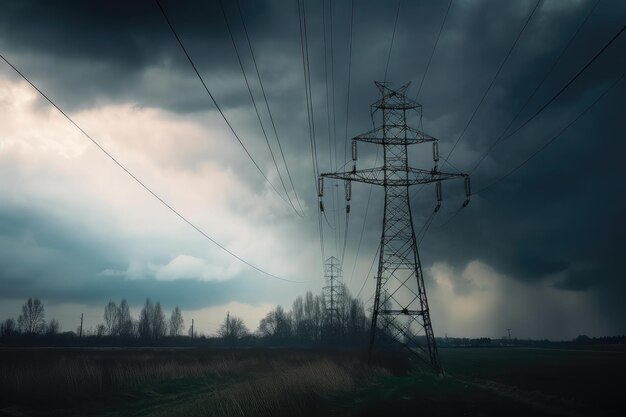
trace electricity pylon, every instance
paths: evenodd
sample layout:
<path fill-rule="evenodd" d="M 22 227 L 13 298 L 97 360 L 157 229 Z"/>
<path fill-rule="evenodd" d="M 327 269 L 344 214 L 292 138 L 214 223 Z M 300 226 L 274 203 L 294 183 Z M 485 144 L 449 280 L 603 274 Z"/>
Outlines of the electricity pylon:
<path fill-rule="evenodd" d="M 325 261 L 325 287 L 323 287 L 324 300 L 325 302 L 329 320 L 329 326 L 334 329 L 340 317 L 339 306 L 343 300 L 344 289 L 342 279 L 342 275 L 341 262 L 333 256 L 332 256 Z"/>
<path fill-rule="evenodd" d="M 382 97 L 371 105 L 371 114 L 381 113 L 382 125 L 352 139 L 352 159 L 354 163 L 351 171 L 321 174 L 319 181 L 320 198 L 323 194 L 323 177 L 345 180 L 346 196 L 349 201 L 352 181 L 383 186 L 385 195 L 384 215 L 370 335 L 369 354 L 370 362 L 376 336 L 382 329 L 426 362 L 438 373 L 443 373 L 434 337 L 414 228 L 409 195 L 409 187 L 418 184 L 436 183 L 437 204 L 435 211 L 439 209 L 442 197 L 441 181 L 453 179 L 465 179 L 466 199 L 463 206 L 468 205 L 470 192 L 469 177 L 465 174 L 446 173 L 439 171 L 437 164 L 439 159 L 438 140 L 406 124 L 411 111 L 416 111 L 421 126 L 422 106 L 404 95 L 410 82 L 395 90 L 388 87 L 388 83 L 375 82 Z M 357 141 L 381 145 L 384 153 L 384 164 L 379 167 L 356 170 L 357 151 Z M 408 145 L 425 143 L 432 142 L 434 165 L 432 169 L 411 168 L 408 164 L 407 152 Z"/>

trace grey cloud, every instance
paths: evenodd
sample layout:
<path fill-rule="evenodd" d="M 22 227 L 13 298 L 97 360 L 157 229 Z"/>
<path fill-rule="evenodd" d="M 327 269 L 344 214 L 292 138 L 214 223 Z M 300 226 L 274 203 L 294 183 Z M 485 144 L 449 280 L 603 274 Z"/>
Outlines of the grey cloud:
<path fill-rule="evenodd" d="M 272 286 L 257 276 L 249 278 L 242 276 L 219 282 L 207 282 L 192 278 L 169 281 L 158 280 L 149 274 L 139 280 L 120 274 L 111 275 L 105 271 L 117 268 L 126 269 L 129 261 L 124 249 L 128 244 L 121 235 L 113 235 L 106 238 L 70 222 L 61 221 L 48 214 L 28 208 L 3 205 L 0 209 L 0 263 L 4 266 L 0 276 L 0 292 L 3 297 L 11 299 L 39 296 L 53 302 L 75 302 L 100 304 L 110 299 L 127 298 L 132 305 L 139 305 L 147 297 L 160 301 L 167 307 L 178 305 L 187 310 L 222 304 L 234 300 L 253 303 L 259 300 L 276 300 L 275 293 L 271 290 Z"/>
<path fill-rule="evenodd" d="M 626 238 L 622 213 L 626 210 L 625 187 L 620 168 L 626 146 L 619 138 L 624 99 L 624 81 L 560 139 L 509 179 L 479 196 L 446 227 L 438 228 L 463 201 L 460 186 L 446 183 L 444 204 L 421 247 L 423 261 L 427 264 L 443 260 L 459 268 L 477 258 L 517 280 L 538 285 L 554 273 L 563 273 L 565 278 L 554 286 L 565 291 L 595 291 L 607 301 L 598 308 L 613 312 L 616 324 L 623 323 L 626 313 L 616 293 L 624 290 L 620 261 Z M 163 108 L 186 115 L 214 109 L 174 40 L 154 2 L 65 2 L 24 1 L 8 2 L 0 20 L 0 47 L 65 107 L 81 109 L 103 102 L 128 102 Z M 449 151 L 535 2 L 454 2 L 419 99 L 424 105 L 424 129 L 441 140 L 442 155 Z M 296 3 L 277 1 L 243 1 L 242 5 L 278 128 L 298 191 L 312 209 L 316 207 L 309 155 Z M 450 161 L 463 170 L 469 170 L 500 132 L 546 72 L 594 1 L 563 3 L 544 1 Z M 260 135 L 217 3 L 162 1 L 210 87 L 247 142 L 261 143 Z M 497 148 L 472 177 L 475 191 L 522 161 L 626 70 L 626 39 L 623 35 L 569 90 L 532 124 Z M 369 104 L 377 98 L 372 81 L 383 78 L 396 2 L 356 2 L 348 137 L 370 129 Z M 389 78 L 398 84 L 413 80 L 410 95 L 414 97 L 446 6 L 445 2 L 403 2 L 389 67 Z M 626 8 L 623 2 L 601 2 L 566 55 L 517 123 L 526 119 L 566 82 L 623 24 Z M 321 3 L 307 3 L 318 148 L 321 171 L 332 170 L 329 160 L 321 12 Z M 337 132 L 339 155 L 343 155 L 347 69 L 349 2 L 333 2 Z M 364 214 L 369 186 L 354 185 L 347 266 L 350 273 Z M 65 252 L 85 250 L 82 269 L 124 268 L 124 255 L 101 249 L 95 257 L 88 246 L 69 241 Z M 382 213 L 381 193 L 373 192 L 361 255 L 374 253 L 379 238 Z M 171 294 L 183 288 L 202 294 L 202 287 L 230 295 L 236 285 L 186 281 L 179 283 L 156 282 L 152 288 Z M 413 198 L 415 218 L 423 222 L 434 206 L 434 191 L 428 187 Z M 255 79 L 233 4 L 226 5 L 250 78 Z M 121 287 L 139 293 L 153 281 L 109 281 L 93 286 L 107 292 Z M 7 255 L 20 230 L 6 212 L 0 223 L 5 233 Z M 296 241 L 317 237 L 314 211 Z M 374 159 L 375 146 L 360 148 L 359 167 Z M 35 215 L 24 213 L 23 226 L 46 231 Z M 233 157 L 249 181 L 258 180 L 246 161 Z M 61 247 L 62 232 L 49 230 L 51 247 Z M 428 161 L 430 150 L 422 147 L 414 152 L 420 160 Z M 2 282 L 15 288 L 15 277 L 6 276 Z M 269 166 L 267 151 L 257 157 Z M 115 246 L 110 242 L 103 242 L 102 249 Z M 23 265 L 6 257 L 7 264 Z"/>

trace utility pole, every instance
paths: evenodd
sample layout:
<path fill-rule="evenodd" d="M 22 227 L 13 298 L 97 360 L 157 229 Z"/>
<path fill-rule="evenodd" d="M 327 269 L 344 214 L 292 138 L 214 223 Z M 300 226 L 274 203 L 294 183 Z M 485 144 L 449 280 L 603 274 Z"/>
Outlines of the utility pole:
<path fill-rule="evenodd" d="M 227 339 L 230 335 L 229 330 L 229 312 L 227 312 L 226 329 L 226 337 Z"/>
<path fill-rule="evenodd" d="M 81 313 L 80 325 L 79 338 L 82 338 L 83 330 L 83 313 Z"/>
<path fill-rule="evenodd" d="M 505 329 L 507 330 L 508 334 L 509 341 L 511 341 L 511 331 L 512 329 L 510 328 Z"/>
<path fill-rule="evenodd" d="M 464 178 L 466 197 L 463 207 L 469 203 L 470 187 L 468 175 L 440 172 L 437 165 L 439 159 L 438 140 L 407 124 L 407 117 L 416 115 L 421 127 L 422 106 L 405 95 L 410 82 L 395 90 L 391 89 L 386 82 L 375 82 L 382 97 L 371 105 L 372 118 L 380 114 L 382 125 L 352 139 L 352 159 L 354 163 L 351 171 L 320 174 L 319 197 L 323 197 L 323 178 L 345 180 L 346 196 L 350 193 L 352 181 L 382 186 L 385 194 L 384 216 L 380 245 L 380 250 L 370 334 L 369 355 L 370 364 L 377 333 L 381 333 L 379 323 L 389 336 L 398 341 L 426 362 L 437 373 L 443 373 L 436 346 L 424 284 L 410 204 L 409 187 L 414 185 L 436 183 L 437 204 L 435 211 L 439 209 L 442 200 L 441 181 Z M 357 142 L 373 143 L 382 146 L 384 157 L 383 166 L 356 170 Z M 431 170 L 409 167 L 407 155 L 408 145 L 419 144 L 432 141 L 434 166 Z M 416 324 L 417 332 L 412 328 Z"/>
<path fill-rule="evenodd" d="M 192 317 L 191 332 L 191 337 L 193 341 L 194 338 L 194 320 Z"/>
<path fill-rule="evenodd" d="M 331 329 L 335 329 L 336 322 L 339 318 L 339 304 L 342 300 L 344 292 L 344 288 L 342 280 L 342 275 L 341 262 L 336 257 L 332 256 L 325 261 L 324 269 L 325 277 L 325 287 L 323 287 L 323 293 L 328 312 L 330 313 L 329 322 Z"/>

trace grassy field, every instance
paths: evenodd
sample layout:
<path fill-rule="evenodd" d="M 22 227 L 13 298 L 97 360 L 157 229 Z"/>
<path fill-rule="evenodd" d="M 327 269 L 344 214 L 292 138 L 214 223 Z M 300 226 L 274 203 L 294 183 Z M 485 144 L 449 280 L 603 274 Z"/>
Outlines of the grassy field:
<path fill-rule="evenodd" d="M 458 416 L 529 416 L 615 416 L 624 414 L 623 381 L 626 370 L 626 352 L 618 350 L 583 350 L 504 348 L 465 348 L 440 350 L 447 375 L 440 377 L 416 370 L 406 372 L 410 364 L 404 356 L 394 353 L 381 357 L 375 367 L 365 366 L 362 352 L 343 350 L 284 349 L 149 349 L 51 349 L 0 349 L 0 416 L 79 416 L 372 416 L 391 415 Z"/>

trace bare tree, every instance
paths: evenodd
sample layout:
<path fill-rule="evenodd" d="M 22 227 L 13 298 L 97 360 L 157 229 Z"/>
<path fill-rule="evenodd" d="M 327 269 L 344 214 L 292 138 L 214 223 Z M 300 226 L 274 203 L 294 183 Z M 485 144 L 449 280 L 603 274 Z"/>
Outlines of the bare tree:
<path fill-rule="evenodd" d="M 313 332 L 314 340 L 321 340 L 321 331 L 324 323 L 326 319 L 326 307 L 324 297 L 317 294 L 314 299 L 313 320 Z"/>
<path fill-rule="evenodd" d="M 310 340 L 314 340 L 316 332 L 315 331 L 315 315 L 316 307 L 315 305 L 316 301 L 311 291 L 306 291 L 303 307 L 303 313 L 304 315 L 303 320 L 304 322 L 302 326 L 306 336 L 305 337 Z"/>
<path fill-rule="evenodd" d="M 118 310 L 116 305 L 114 301 L 109 301 L 105 308 L 104 314 L 104 318 L 106 329 L 108 335 L 113 335 L 117 334 L 118 314 Z"/>
<path fill-rule="evenodd" d="M 153 330 L 152 338 L 155 339 L 161 338 L 167 334 L 167 324 L 166 319 L 159 302 L 156 302 L 154 306 L 152 318 L 152 332 Z"/>
<path fill-rule="evenodd" d="M 271 311 L 260 321 L 259 328 L 260 335 L 280 338 L 285 338 L 291 336 L 292 330 L 291 318 L 289 316 L 279 304 L 275 309 Z"/>
<path fill-rule="evenodd" d="M 230 340 L 234 340 L 239 339 L 245 336 L 249 333 L 248 329 L 242 319 L 233 315 L 227 314 L 224 321 L 220 326 L 218 330 L 218 336 L 224 339 Z"/>
<path fill-rule="evenodd" d="M 43 333 L 45 329 L 44 307 L 42 302 L 38 298 L 32 299 L 30 297 L 22 307 L 22 313 L 18 319 L 18 326 L 21 332 L 29 334 L 36 334 Z"/>
<path fill-rule="evenodd" d="M 170 336 L 180 336 L 184 328 L 184 322 L 182 314 L 180 309 L 177 305 L 172 312 L 169 322 L 169 330 Z"/>
<path fill-rule="evenodd" d="M 138 333 L 141 338 L 146 339 L 157 339 L 167 334 L 167 326 L 166 319 L 159 302 L 157 302 L 154 305 L 148 297 L 141 311 L 138 326 Z"/>
<path fill-rule="evenodd" d="M 103 324 L 101 323 L 96 326 L 95 335 L 99 337 L 102 337 L 108 334 L 106 326 Z"/>
<path fill-rule="evenodd" d="M 292 307 L 292 317 L 293 331 L 296 336 L 302 338 L 306 338 L 307 336 L 306 328 L 305 324 L 306 324 L 304 312 L 304 303 L 302 297 L 298 296 L 294 301 Z"/>
<path fill-rule="evenodd" d="M 307 291 L 303 303 L 303 318 L 304 322 L 302 325 L 307 339 L 312 340 L 319 340 L 321 336 L 321 331 L 325 318 L 325 311 L 324 298 L 318 295 L 314 296 L 311 291 Z"/>
<path fill-rule="evenodd" d="M 48 324 L 46 327 L 46 334 L 51 335 L 55 335 L 59 333 L 61 328 L 59 323 L 54 317 Z"/>
<path fill-rule="evenodd" d="M 348 335 L 356 335 L 363 332 L 367 331 L 367 319 L 362 301 L 354 298 L 350 300 L 350 305 L 346 321 L 346 331 Z"/>
<path fill-rule="evenodd" d="M 132 323 L 132 330 L 131 335 L 135 337 L 140 337 L 139 326 L 140 328 L 140 321 L 138 320 L 134 320 L 133 318 Z"/>
<path fill-rule="evenodd" d="M 17 325 L 15 319 L 11 318 L 8 318 L 0 324 L 0 337 L 6 337 L 14 335 L 17 331 Z"/>
<path fill-rule="evenodd" d="M 117 312 L 117 331 L 120 336 L 128 337 L 133 335 L 133 321 L 131 316 L 129 307 L 126 299 L 122 299 L 118 307 Z"/>
<path fill-rule="evenodd" d="M 352 298 L 351 294 L 348 288 L 343 284 L 339 284 L 341 285 L 340 296 L 337 304 L 338 304 L 340 332 L 345 333 L 347 326 L 347 322 L 351 306 Z"/>
<path fill-rule="evenodd" d="M 150 299 L 147 298 L 143 307 L 140 313 L 139 322 L 138 320 L 137 328 L 139 336 L 143 339 L 150 339 L 152 336 L 152 323 L 153 311 L 154 307 Z"/>

